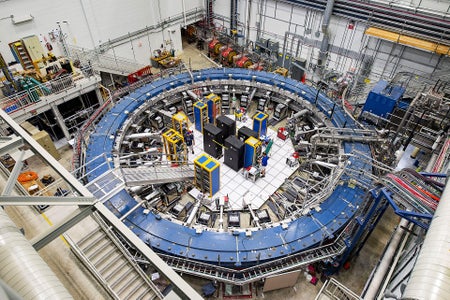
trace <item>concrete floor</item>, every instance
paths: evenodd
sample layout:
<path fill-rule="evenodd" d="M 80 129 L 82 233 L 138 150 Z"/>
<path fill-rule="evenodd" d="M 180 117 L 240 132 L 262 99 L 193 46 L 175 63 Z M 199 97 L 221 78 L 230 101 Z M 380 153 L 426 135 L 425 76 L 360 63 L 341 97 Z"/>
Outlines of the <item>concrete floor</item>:
<path fill-rule="evenodd" d="M 69 249 L 67 244 L 61 239 L 57 239 L 43 249 L 39 253 L 48 263 L 75 299 L 108 299 L 107 295 L 95 281 L 91 280 L 85 269 L 76 259 Z M 358 256 L 350 260 L 351 266 L 349 270 L 344 270 L 333 276 L 338 280 L 356 293 L 360 294 L 371 271 L 377 263 L 384 248 L 394 228 L 398 223 L 399 219 L 389 208 L 377 227 Z M 6 210 L 18 227 L 24 229 L 27 238 L 32 238 L 73 211 L 77 207 L 51 207 L 42 214 L 30 207 L 10 207 Z M 320 280 L 316 286 L 310 284 L 302 273 L 294 287 L 270 292 L 262 293 L 260 287 L 253 287 L 253 299 L 314 299 L 323 284 Z M 184 62 L 193 69 L 197 69 L 214 66 L 205 55 L 201 53 L 195 48 L 195 44 L 185 44 L 185 51 L 181 56 Z M 39 172 L 40 176 L 50 174 L 57 176 L 55 171 L 51 170 L 39 159 L 29 159 L 29 169 Z M 60 162 L 65 168 L 70 168 L 72 151 L 70 147 L 66 145 L 59 149 L 62 156 Z M 183 275 L 188 282 L 193 285 L 195 289 L 201 293 L 201 286 L 207 282 L 206 280 Z M 219 291 L 213 299 L 223 299 L 222 292 Z M 83 226 L 78 226 L 73 229 L 77 231 L 86 232 Z"/>

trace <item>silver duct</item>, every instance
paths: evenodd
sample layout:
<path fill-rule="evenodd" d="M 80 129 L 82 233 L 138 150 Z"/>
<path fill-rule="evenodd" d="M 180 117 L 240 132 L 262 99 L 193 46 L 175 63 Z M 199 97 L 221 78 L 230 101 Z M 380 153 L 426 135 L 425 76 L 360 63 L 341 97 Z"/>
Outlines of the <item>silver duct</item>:
<path fill-rule="evenodd" d="M 24 236 L 6 214 L 0 207 L 0 260 L 1 264 L 0 271 L 0 278 L 13 290 L 24 299 L 36 300 L 61 299 L 73 299 L 72 297 L 53 272 L 35 250 Z"/>
<path fill-rule="evenodd" d="M 424 242 L 402 298 L 403 299 L 427 300 L 434 299 L 450 299 L 450 271 L 449 266 L 450 216 L 450 184 L 447 184 L 440 200 L 425 238 Z"/>
<path fill-rule="evenodd" d="M 323 37 L 320 48 L 318 63 L 319 67 L 324 67 L 326 64 L 326 59 L 327 61 L 330 34 L 328 29 L 333 10 L 335 0 L 328 0 L 325 9 L 322 23 L 322 27 Z"/>

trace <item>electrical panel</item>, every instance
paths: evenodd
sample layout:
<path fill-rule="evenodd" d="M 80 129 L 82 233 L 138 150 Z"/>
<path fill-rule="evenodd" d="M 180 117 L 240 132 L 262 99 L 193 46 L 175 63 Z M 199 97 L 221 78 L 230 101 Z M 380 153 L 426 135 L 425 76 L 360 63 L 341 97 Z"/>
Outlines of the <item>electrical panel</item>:
<path fill-rule="evenodd" d="M 203 133 L 203 129 L 204 125 L 208 123 L 208 110 L 207 106 L 204 102 L 200 101 L 199 101 L 194 104 L 194 121 L 195 129 Z"/>
<path fill-rule="evenodd" d="M 217 95 L 213 93 L 211 93 L 205 97 L 205 101 L 207 105 L 208 109 L 208 117 L 209 123 L 214 124 L 215 124 L 216 120 L 216 119 L 221 113 L 221 98 Z"/>
<path fill-rule="evenodd" d="M 189 121 L 187 116 L 182 112 L 178 112 L 172 116 L 172 128 L 176 131 L 182 136 L 184 142 L 184 137 L 186 133 L 189 128 L 189 124 L 188 123 Z"/>
<path fill-rule="evenodd" d="M 244 154 L 245 152 L 244 159 L 244 167 L 246 168 L 253 165 L 256 165 L 258 159 L 261 155 L 262 151 L 262 146 L 261 141 L 254 137 L 249 137 L 245 142 L 245 149 Z"/>
<path fill-rule="evenodd" d="M 163 133 L 163 139 L 164 147 L 167 159 L 172 162 L 183 162 L 187 160 L 187 153 L 183 139 L 180 133 L 179 133 L 173 129 L 170 129 Z"/>
<path fill-rule="evenodd" d="M 267 132 L 267 127 L 268 115 L 264 113 L 260 112 L 257 112 L 253 117 L 253 130 L 258 133 L 258 137 L 265 136 Z"/>

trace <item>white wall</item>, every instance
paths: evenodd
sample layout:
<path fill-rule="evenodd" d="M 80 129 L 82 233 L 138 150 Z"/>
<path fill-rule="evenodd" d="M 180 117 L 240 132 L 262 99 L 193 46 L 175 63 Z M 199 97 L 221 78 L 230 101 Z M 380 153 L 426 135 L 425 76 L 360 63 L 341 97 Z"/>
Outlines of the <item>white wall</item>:
<path fill-rule="evenodd" d="M 370 79 L 388 78 L 403 70 L 421 75 L 426 75 L 440 69 L 446 68 L 450 65 L 449 56 L 440 57 L 439 55 L 386 41 L 381 41 L 364 35 L 367 24 L 355 21 L 353 29 L 349 29 L 350 20 L 334 16 L 330 20 L 329 30 L 332 49 L 327 64 L 327 68 L 345 72 L 359 67 L 359 54 L 370 55 L 374 57 L 374 63 Z M 248 10 L 248 0 L 238 0 L 238 12 L 240 28 L 250 39 L 255 40 L 257 22 L 261 22 L 262 37 L 280 42 L 280 51 L 282 51 L 286 33 L 289 32 L 289 37 L 286 41 L 286 50 L 295 56 L 307 59 L 308 63 L 316 64 L 320 46 L 323 36 L 321 29 L 322 21 L 322 12 L 309 10 L 290 4 L 273 0 L 251 0 L 250 34 L 246 33 Z M 214 1 L 214 13 L 222 15 L 228 20 L 230 15 L 230 1 Z M 449 7 L 449 1 L 434 1 L 422 1 L 429 7 L 437 9 L 441 7 Z M 215 21 L 218 26 L 224 25 L 229 31 L 229 23 L 221 21 Z M 416 0 L 414 5 L 418 4 Z"/>
<path fill-rule="evenodd" d="M 49 41 L 48 33 L 57 28 L 56 22 L 65 20 L 69 21 L 69 26 L 62 25 L 63 32 L 71 33 L 70 39 L 74 41 L 78 44 L 90 44 L 86 33 L 88 29 L 85 23 L 79 21 L 81 8 L 78 1 L 55 1 L 51 3 L 43 0 L 17 0 L 13 1 L 0 2 L 0 51 L 7 62 L 12 61 L 13 57 L 9 48 L 8 43 L 18 40 L 23 37 L 31 35 L 38 35 L 43 42 L 45 37 Z M 14 25 L 8 17 L 11 15 L 20 16 L 31 14 L 34 18 L 31 22 Z M 60 53 L 56 43 L 52 43 L 56 54 Z"/>
<path fill-rule="evenodd" d="M 108 41 L 157 24 L 164 20 L 183 15 L 183 6 L 186 11 L 204 8 L 204 0 L 135 0 L 127 2 L 116 0 L 63 0 L 50 2 L 42 0 L 11 0 L 0 3 L 0 51 L 8 62 L 14 60 L 7 44 L 29 35 L 37 35 L 48 40 L 48 33 L 57 28 L 56 21 L 68 21 L 68 24 L 61 24 L 61 29 L 67 36 L 66 40 L 68 44 L 72 44 L 83 48 L 92 49 Z M 171 25 L 169 34 L 169 27 L 163 30 L 157 29 L 150 34 L 132 39 L 115 48 L 116 55 L 136 60 L 142 63 L 149 63 L 150 49 L 158 48 L 165 40 L 172 39 L 172 44 L 176 51 L 182 51 L 180 27 L 185 25 L 182 19 L 176 25 Z M 27 15 L 28 13 L 34 16 L 33 21 L 14 26 L 8 16 L 12 15 Z M 53 42 L 54 52 L 58 55 L 62 53 L 58 42 Z"/>

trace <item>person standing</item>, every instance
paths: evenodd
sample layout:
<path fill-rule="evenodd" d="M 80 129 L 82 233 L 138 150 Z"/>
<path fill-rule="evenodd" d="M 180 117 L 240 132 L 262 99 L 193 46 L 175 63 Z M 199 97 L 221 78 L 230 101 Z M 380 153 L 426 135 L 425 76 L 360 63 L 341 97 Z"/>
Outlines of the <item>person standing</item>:
<path fill-rule="evenodd" d="M 194 150 L 193 147 L 195 143 L 194 138 L 192 131 L 188 130 L 185 137 L 185 142 L 187 146 L 188 150 L 189 151 L 193 153 L 191 154 L 194 154 Z"/>
<path fill-rule="evenodd" d="M 261 177 L 265 177 L 266 170 L 268 163 L 269 156 L 268 158 L 268 156 L 264 151 L 261 159 L 261 169 L 260 171 Z"/>

